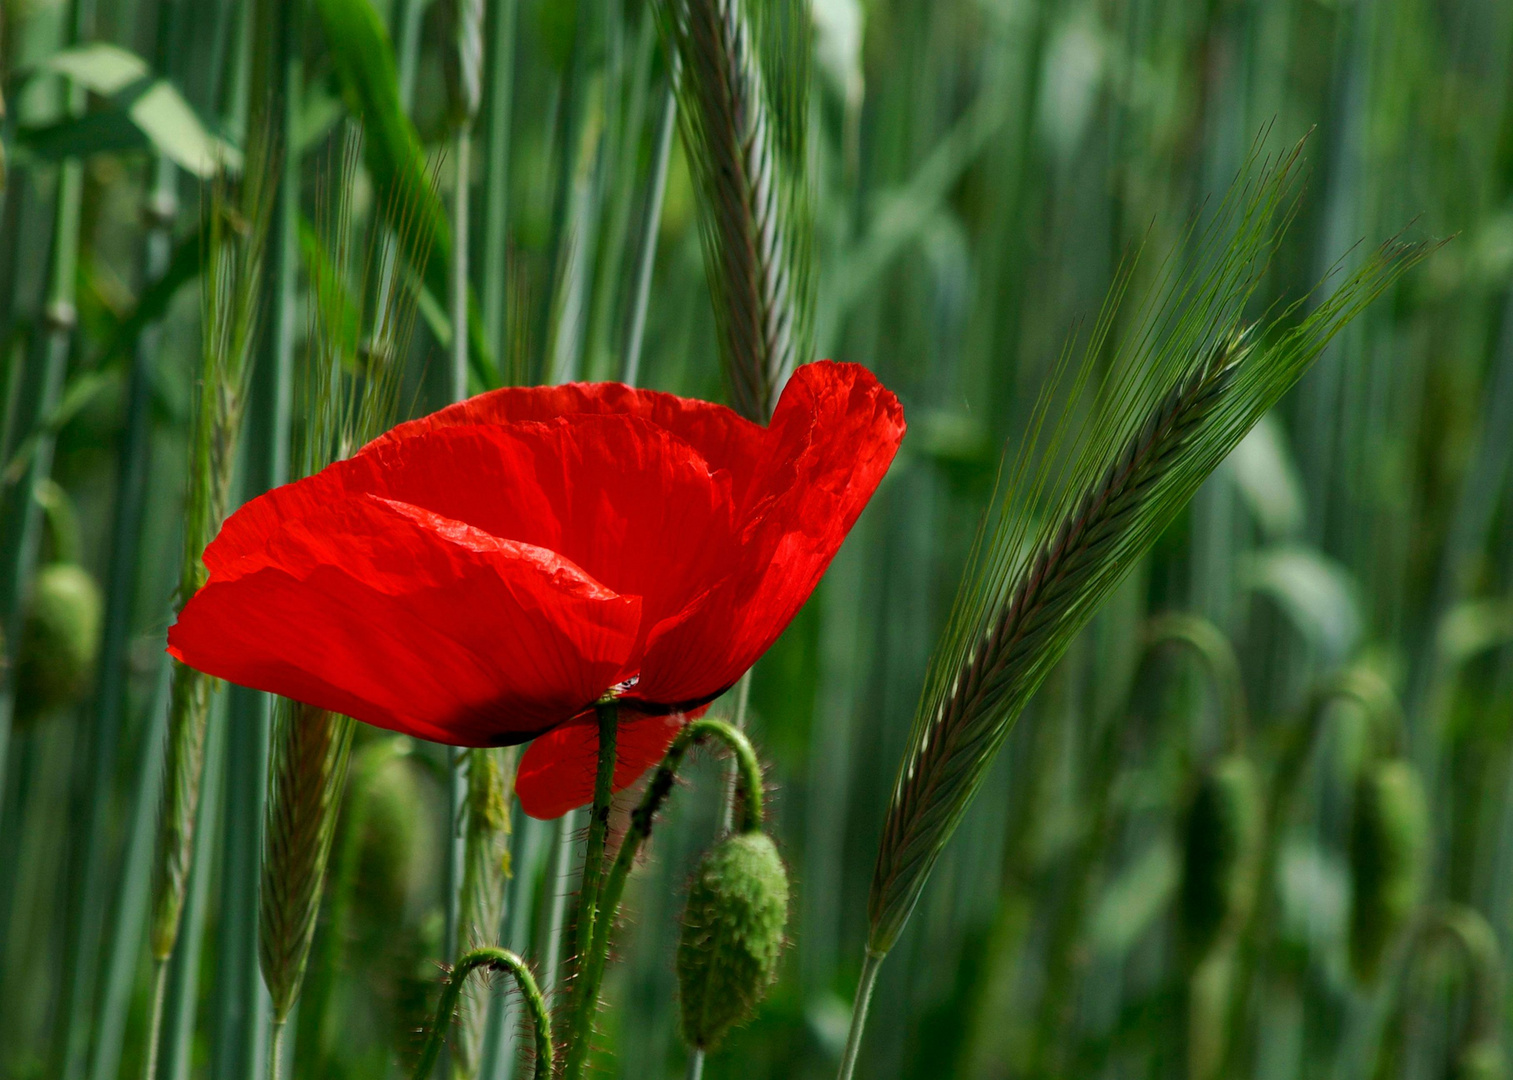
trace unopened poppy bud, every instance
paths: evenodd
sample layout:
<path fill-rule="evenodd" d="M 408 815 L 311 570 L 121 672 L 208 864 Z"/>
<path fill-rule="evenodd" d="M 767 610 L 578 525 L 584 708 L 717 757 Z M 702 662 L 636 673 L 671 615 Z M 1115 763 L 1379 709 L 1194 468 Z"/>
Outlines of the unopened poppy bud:
<path fill-rule="evenodd" d="M 1484 1038 L 1472 1042 L 1463 1049 L 1457 1057 L 1453 1073 L 1454 1080 L 1505 1080 L 1508 1074 L 1506 1056 L 1499 1040 Z"/>
<path fill-rule="evenodd" d="M 704 1049 L 716 1046 L 733 1026 L 748 1020 L 776 976 L 788 914 L 789 886 L 786 869 L 772 839 L 759 831 L 728 836 L 705 855 L 695 874 L 683 919 L 677 962 L 684 1039 L 692 1046 Z"/>
<path fill-rule="evenodd" d="M 21 638 L 16 674 L 18 715 L 31 719 L 81 700 L 90 690 L 99 646 L 102 600 L 98 585 L 86 570 L 74 563 L 51 563 L 41 568 L 36 575 L 31 603 Z"/>
<path fill-rule="evenodd" d="M 1212 948 L 1220 934 L 1232 929 L 1247 918 L 1255 896 L 1255 871 L 1262 838 L 1259 786 L 1252 764 L 1241 755 L 1224 756 L 1203 778 L 1193 800 L 1185 823 L 1183 872 L 1180 899 L 1182 933 L 1190 958 L 1199 959 Z"/>
<path fill-rule="evenodd" d="M 1358 782 L 1351 834 L 1350 857 L 1353 883 L 1350 946 L 1352 967 L 1358 978 L 1367 983 L 1374 979 L 1388 945 L 1405 924 L 1419 901 L 1429 836 L 1429 825 L 1425 794 L 1415 769 L 1403 759 L 1390 759 L 1368 766 Z"/>

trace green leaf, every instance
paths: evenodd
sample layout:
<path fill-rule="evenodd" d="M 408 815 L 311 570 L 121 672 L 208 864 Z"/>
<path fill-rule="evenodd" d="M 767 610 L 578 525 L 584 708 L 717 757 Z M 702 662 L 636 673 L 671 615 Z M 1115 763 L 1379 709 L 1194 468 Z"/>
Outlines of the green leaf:
<path fill-rule="evenodd" d="M 1342 661 L 1352 653 L 1359 642 L 1363 626 L 1355 583 L 1345 567 L 1317 550 L 1302 546 L 1279 546 L 1252 553 L 1242 560 L 1240 573 L 1244 584 L 1249 588 L 1269 596 L 1290 618 L 1301 634 L 1333 661 Z"/>
<path fill-rule="evenodd" d="M 1296 536 L 1304 520 L 1304 498 L 1302 485 L 1283 427 L 1268 413 L 1238 445 L 1229 459 L 1229 466 L 1240 493 L 1264 535 L 1271 541 L 1280 541 Z"/>
<path fill-rule="evenodd" d="M 55 53 L 42 62 L 37 71 L 48 71 L 66 76 L 87 89 L 102 96 L 112 96 L 126 89 L 132 84 L 150 76 L 152 71 L 146 61 L 130 51 L 105 42 L 95 42 Z"/>
<path fill-rule="evenodd" d="M 129 51 L 102 41 L 54 53 L 28 74 L 60 74 L 98 95 L 112 99 L 111 107 L 74 118 L 21 131 L 18 141 L 27 150 L 49 160 L 103 152 L 119 152 L 152 146 L 180 167 L 204 180 L 213 176 L 223 167 L 233 171 L 241 169 L 241 154 L 233 145 L 211 133 L 176 87 L 166 79 L 154 79 L 147 61 Z"/>
<path fill-rule="evenodd" d="M 399 239 L 404 255 L 433 299 L 447 296 L 450 232 L 448 220 L 432 179 L 416 129 L 402 107 L 392 47 L 385 26 L 369 0 L 315 0 L 315 6 L 348 107 L 364 124 L 364 159 L 375 186 L 377 208 Z M 475 298 L 469 295 L 469 353 L 474 381 L 485 387 L 497 385 L 498 377 L 490 346 L 485 337 Z"/>
<path fill-rule="evenodd" d="M 211 134 L 179 91 L 169 81 L 160 79 L 153 83 L 126 108 L 130 118 L 162 154 L 181 168 L 202 179 L 212 178 L 223 167 L 230 171 L 239 171 L 242 163 L 241 153 L 227 142 Z"/>

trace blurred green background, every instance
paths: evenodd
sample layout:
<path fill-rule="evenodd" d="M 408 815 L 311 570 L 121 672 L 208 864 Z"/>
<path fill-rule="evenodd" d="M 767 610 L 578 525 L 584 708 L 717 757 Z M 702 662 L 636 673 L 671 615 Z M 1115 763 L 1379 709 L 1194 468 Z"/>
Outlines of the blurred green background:
<path fill-rule="evenodd" d="M 1181 652 L 1141 649 L 1150 615 L 1177 610 L 1210 619 L 1239 656 L 1252 757 L 1269 778 L 1301 743 L 1290 800 L 1275 820 L 1234 1001 L 1213 1015 L 1232 1038 L 1227 1074 L 1261 1077 L 1500 1076 L 1495 1054 L 1467 1054 L 1507 1028 L 1495 950 L 1439 947 L 1478 912 L 1505 953 L 1513 936 L 1513 4 L 1477 0 L 812 0 L 815 87 L 810 109 L 819 285 L 817 355 L 865 363 L 902 399 L 911 428 L 899 460 L 810 603 L 754 673 L 747 723 L 769 768 L 773 825 L 795 879 L 791 950 L 761 1016 L 708 1060 L 709 1077 L 822 1077 L 834 1074 L 866 933 L 865 904 L 880 825 L 927 663 L 998 470 L 1065 342 L 1093 319 L 1122 259 L 1143 245 L 1137 292 L 1259 145 L 1276 152 L 1308 133 L 1306 184 L 1263 302 L 1296 300 L 1341 260 L 1400 231 L 1455 238 L 1349 327 L 1297 389 L 1225 463 L 1070 652 L 1017 727 L 882 975 L 858 1074 L 871 1078 L 1187 1075 L 1181 913 L 1184 808 L 1225 739 L 1222 703 Z M 378 0 L 388 57 L 332 34 L 331 11 L 369 0 L 275 3 L 280 43 L 232 0 L 5 0 L 0 38 L 6 171 L 0 222 L 0 460 L 12 530 L 18 490 L 44 500 L 43 575 L 77 562 L 106 590 L 103 613 L 66 595 L 59 641 L 23 643 L 0 805 L 0 1076 L 140 1077 L 148 975 L 143 925 L 166 683 L 162 641 L 175 601 L 187 436 L 199 350 L 198 232 L 219 146 L 242 144 L 254 58 L 270 50 L 289 74 L 288 159 L 299 202 L 269 256 L 298 275 L 281 318 L 298 357 L 310 331 L 309 283 L 329 266 L 321 237 L 366 72 L 395 62 L 400 96 L 443 193 L 454 187 L 445 104 L 445 0 Z M 689 168 L 675 136 L 661 204 L 654 198 L 668 71 L 645 0 L 491 0 L 471 235 L 481 384 L 615 378 L 716 401 L 724 395 Z M 295 1076 L 398 1077 L 436 985 L 443 794 L 436 750 L 361 731 L 349 802 L 294 1045 Z M 249 755 L 234 710 L 212 724 L 203 834 L 169 1006 L 179 1034 L 160 1076 L 257 1076 L 258 980 L 244 945 Z M 1367 673 L 1402 703 L 1405 755 L 1426 788 L 1432 823 L 1422 908 L 1391 936 L 1379 977 L 1362 982 L 1350 964 L 1356 784 L 1368 739 L 1350 700 L 1323 706 L 1317 738 L 1302 739 L 1316 690 L 1344 671 Z M 671 960 L 686 877 L 718 825 L 721 765 L 706 761 L 690 774 L 632 887 L 607 992 L 601 1073 L 632 1078 L 682 1076 Z M 529 953 L 566 885 L 555 874 L 556 828 L 517 815 L 507 944 Z M 408 412 L 446 401 L 446 317 L 424 297 L 406 371 Z M 381 259 L 373 149 L 384 144 L 370 110 L 364 166 L 353 179 L 353 244 Z M 639 369 L 627 371 L 643 259 L 654 259 Z M 82 184 L 75 248 L 56 214 L 69 182 Z M 249 447 L 281 445 L 258 421 L 256 382 Z M 10 595 L 44 596 L 30 574 Z M 65 382 L 41 386 L 52 355 Z"/>

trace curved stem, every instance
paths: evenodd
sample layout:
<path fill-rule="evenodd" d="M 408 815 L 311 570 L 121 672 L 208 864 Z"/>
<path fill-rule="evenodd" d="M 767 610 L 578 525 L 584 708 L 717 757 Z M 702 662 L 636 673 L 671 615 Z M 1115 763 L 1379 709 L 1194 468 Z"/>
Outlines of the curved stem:
<path fill-rule="evenodd" d="M 1231 752 L 1242 749 L 1245 741 L 1248 720 L 1242 676 L 1238 659 L 1227 636 L 1207 619 L 1183 613 L 1168 613 L 1151 619 L 1146 627 L 1146 650 L 1147 656 L 1159 646 L 1167 643 L 1185 646 L 1192 650 L 1211 678 L 1229 739 Z"/>
<path fill-rule="evenodd" d="M 582 961 L 575 990 L 575 999 L 564 1080 L 576 1080 L 586 1062 L 589 1038 L 608 951 L 608 940 L 628 877 L 642 844 L 649 838 L 656 815 L 672 790 L 678 768 L 691 747 L 708 739 L 724 741 L 736 760 L 742 793 L 742 809 L 739 832 L 760 830 L 764 819 L 761 772 L 754 750 L 745 735 L 723 720 L 699 719 L 684 726 L 667 751 L 640 803 L 631 816 L 631 823 L 599 897 L 597 917 L 588 949 L 579 948 Z"/>
<path fill-rule="evenodd" d="M 441 1051 L 459 997 L 469 975 L 479 968 L 495 971 L 505 971 L 512 975 L 532 1017 L 535 1030 L 536 1065 L 534 1075 L 537 1080 L 548 1080 L 555 1064 L 550 1021 L 543 996 L 527 965 L 518 955 L 508 950 L 490 946 L 473 950 L 460 957 L 443 989 L 434 1022 L 413 1074 L 413 1080 L 427 1080 Z"/>
<path fill-rule="evenodd" d="M 838 1080 L 851 1080 L 855 1069 L 862 1037 L 869 1011 L 871 998 L 880 966 L 887 953 L 870 950 L 866 954 L 854 1002 L 847 1042 L 838 1074 Z"/>

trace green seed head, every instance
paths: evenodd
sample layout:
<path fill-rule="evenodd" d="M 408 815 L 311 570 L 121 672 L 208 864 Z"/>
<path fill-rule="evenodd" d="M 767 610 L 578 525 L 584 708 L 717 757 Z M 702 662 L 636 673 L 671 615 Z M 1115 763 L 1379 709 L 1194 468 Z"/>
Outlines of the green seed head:
<path fill-rule="evenodd" d="M 18 717 L 33 719 L 81 700 L 90 691 L 98 652 L 102 605 L 100 589 L 88 571 L 74 563 L 52 563 L 41 568 L 36 576 L 31 604 L 21 639 L 16 673 Z"/>
<path fill-rule="evenodd" d="M 1201 781 L 1185 822 L 1184 859 L 1180 901 L 1182 935 L 1189 957 L 1195 960 L 1207 954 L 1221 935 L 1234 929 L 1248 916 L 1255 895 L 1255 871 L 1262 838 L 1259 786 L 1252 764 L 1242 756 L 1234 755 L 1223 757 Z"/>
<path fill-rule="evenodd" d="M 718 1044 L 732 1027 L 749 1019 L 776 976 L 788 913 L 789 887 L 787 872 L 772 840 L 761 832 L 750 832 L 729 836 L 706 854 L 695 874 L 684 915 L 677 961 L 684 1039 L 692 1046 L 708 1049 Z"/>
<path fill-rule="evenodd" d="M 1507 1061 L 1500 1041 L 1496 1039 L 1478 1039 L 1465 1047 L 1457 1057 L 1453 1073 L 1454 1080 L 1505 1080 L 1508 1074 Z"/>
<path fill-rule="evenodd" d="M 1416 771 L 1405 760 L 1383 760 L 1367 767 L 1358 784 L 1350 847 L 1350 857 L 1353 881 L 1350 946 L 1352 968 L 1363 983 L 1373 981 L 1388 945 L 1408 920 L 1419 901 L 1428 842 L 1429 822 L 1424 792 Z"/>

